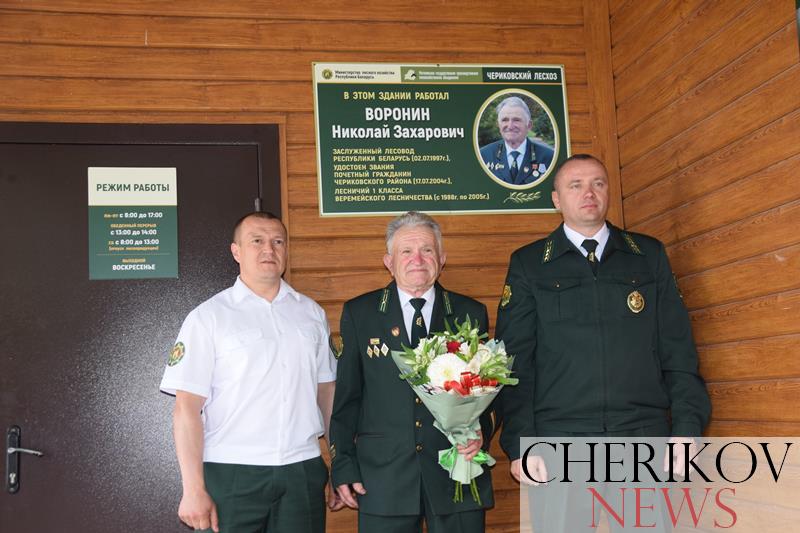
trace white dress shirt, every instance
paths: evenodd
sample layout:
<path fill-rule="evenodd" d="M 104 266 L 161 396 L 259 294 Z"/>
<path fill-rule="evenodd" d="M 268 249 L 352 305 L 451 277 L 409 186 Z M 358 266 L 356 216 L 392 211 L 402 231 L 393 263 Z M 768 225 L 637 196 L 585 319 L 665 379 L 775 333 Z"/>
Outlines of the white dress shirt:
<path fill-rule="evenodd" d="M 510 169 L 512 165 L 513 158 L 510 152 L 515 150 L 520 153 L 517 157 L 517 167 L 518 169 L 522 168 L 522 163 L 527 147 L 528 140 L 527 138 L 516 148 L 511 148 L 507 142 L 505 145 L 507 156 L 507 161 Z"/>
<path fill-rule="evenodd" d="M 203 461 L 252 465 L 286 465 L 320 456 L 318 437 L 324 433 L 323 419 L 317 403 L 317 383 L 335 381 L 336 361 L 329 347 L 329 328 L 323 309 L 311 299 L 297 292 L 284 280 L 273 302 L 258 296 L 238 277 L 235 285 L 217 294 L 193 310 L 186 318 L 177 339 L 185 353 L 182 359 L 166 367 L 160 386 L 162 391 L 173 395 L 178 390 L 186 391 L 206 398 L 202 414 L 204 429 Z"/>
<path fill-rule="evenodd" d="M 413 317 L 415 310 L 409 301 L 415 297 L 407 293 L 398 287 L 397 289 L 403 314 L 404 323 L 408 338 L 411 339 L 411 330 Z M 432 316 L 432 312 L 435 298 L 435 287 L 431 286 L 421 297 L 427 300 L 421 310 L 428 334 L 430 332 L 430 328 Z"/>
<path fill-rule="evenodd" d="M 602 228 L 592 237 L 587 237 L 572 229 L 564 223 L 563 227 L 567 237 L 578 249 L 586 258 L 589 254 L 582 246 L 583 241 L 587 239 L 593 239 L 598 242 L 598 245 L 595 252 L 595 256 L 599 262 L 602 258 L 603 252 L 610 236 L 610 232 L 606 224 L 604 223 Z"/>

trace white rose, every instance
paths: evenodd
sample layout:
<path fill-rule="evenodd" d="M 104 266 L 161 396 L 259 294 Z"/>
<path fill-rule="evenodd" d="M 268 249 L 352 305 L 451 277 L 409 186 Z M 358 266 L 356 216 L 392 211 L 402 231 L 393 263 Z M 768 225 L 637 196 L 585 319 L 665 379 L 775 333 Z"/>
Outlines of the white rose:
<path fill-rule="evenodd" d="M 445 382 L 454 380 L 459 382 L 461 373 L 466 371 L 466 363 L 456 355 L 451 353 L 445 353 L 435 358 L 428 367 L 427 373 L 431 385 L 443 388 Z"/>

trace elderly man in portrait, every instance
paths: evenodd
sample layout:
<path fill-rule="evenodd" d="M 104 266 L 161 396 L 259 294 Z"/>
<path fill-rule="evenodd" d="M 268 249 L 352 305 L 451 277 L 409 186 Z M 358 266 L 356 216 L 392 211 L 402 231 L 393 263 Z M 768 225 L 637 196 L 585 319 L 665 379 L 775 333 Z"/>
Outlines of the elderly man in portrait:
<path fill-rule="evenodd" d="M 409 212 L 393 220 L 386 230 L 386 253 L 382 261 L 394 279 L 388 286 L 366 293 L 345 303 L 341 319 L 342 351 L 338 362 L 337 383 L 331 426 L 332 482 L 344 502 L 358 511 L 360 533 L 420 533 L 424 519 L 430 533 L 484 532 L 485 508 L 493 505 L 490 473 L 487 469 L 477 479 L 481 504 L 468 497 L 458 503 L 453 502 L 453 483 L 448 474 L 438 463 L 438 452 L 450 446 L 448 440 L 433 424 L 434 418 L 405 381 L 401 380 L 390 351 L 414 346 L 430 332 L 444 331 L 446 322 L 477 320 L 481 332 L 487 331 L 487 311 L 482 303 L 445 289 L 437 281 L 445 260 L 440 227 L 430 216 L 416 212 Z M 481 419 L 482 437 L 458 449 L 470 460 L 491 437 L 492 427 L 489 416 Z"/>
<path fill-rule="evenodd" d="M 533 183 L 543 175 L 552 163 L 554 152 L 552 147 L 542 142 L 529 138 L 528 133 L 533 125 L 529 108 L 523 99 L 517 96 L 510 96 L 501 101 L 497 108 L 498 126 L 502 139 L 484 146 L 480 150 L 481 156 L 488 169 L 499 179 L 512 185 L 523 185 Z"/>

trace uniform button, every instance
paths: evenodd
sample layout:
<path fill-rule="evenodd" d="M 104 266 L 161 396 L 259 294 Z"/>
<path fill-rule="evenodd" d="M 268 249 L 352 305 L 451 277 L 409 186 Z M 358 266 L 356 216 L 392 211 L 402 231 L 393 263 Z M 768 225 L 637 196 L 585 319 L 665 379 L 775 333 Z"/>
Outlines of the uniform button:
<path fill-rule="evenodd" d="M 420 444 L 417 444 L 416 446 L 416 450 L 417 452 L 421 452 L 423 448 L 424 447 Z"/>
<path fill-rule="evenodd" d="M 414 399 L 416 404 L 421 404 L 422 402 L 422 400 L 418 397 Z"/>
<path fill-rule="evenodd" d="M 418 420 L 415 422 L 415 426 L 418 428 L 421 428 L 422 426 L 422 424 L 420 420 Z"/>

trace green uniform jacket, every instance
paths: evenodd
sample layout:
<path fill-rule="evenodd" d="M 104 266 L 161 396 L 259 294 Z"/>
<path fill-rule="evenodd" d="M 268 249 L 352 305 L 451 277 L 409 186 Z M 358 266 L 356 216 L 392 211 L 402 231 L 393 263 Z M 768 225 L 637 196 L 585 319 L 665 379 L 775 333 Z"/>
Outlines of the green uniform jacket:
<path fill-rule="evenodd" d="M 365 294 L 345 303 L 341 318 L 342 354 L 338 362 L 336 389 L 330 428 L 332 464 L 331 473 L 334 486 L 356 482 L 362 482 L 368 494 L 359 497 L 359 511 L 377 515 L 421 515 L 421 487 L 423 483 L 435 515 L 479 509 L 466 487 L 463 502 L 453 503 L 454 482 L 438 463 L 438 452 L 451 446 L 446 437 L 433 426 L 434 418 L 417 397 L 407 382 L 399 378 L 400 373 L 388 350 L 401 350 L 401 344 L 410 347 L 396 286 L 393 281 L 388 287 Z M 445 331 L 445 319 L 452 325 L 456 318 L 460 323 L 469 315 L 470 319 L 479 321 L 481 331 L 486 331 L 488 322 L 486 307 L 476 300 L 444 290 L 438 283 L 429 332 Z M 483 507 L 493 506 L 490 470 L 484 466 L 484 473 L 476 478 Z M 481 420 L 485 448 L 487 448 L 493 429 L 487 412 Z"/>
<path fill-rule="evenodd" d="M 519 437 L 547 436 L 547 432 L 583 432 L 630 431 L 664 421 L 670 415 L 673 436 L 699 436 L 709 419 L 710 401 L 698 365 L 688 314 L 681 298 L 662 243 L 649 236 L 624 232 L 608 223 L 610 235 L 595 279 L 588 261 L 569 240 L 561 226 L 548 237 L 519 249 L 512 254 L 503 295 L 498 313 L 496 336 L 504 341 L 508 353 L 515 356 L 514 375 L 521 380 L 518 386 L 503 388 L 499 400 L 504 426 L 500 443 L 511 459 L 520 457 Z"/>

